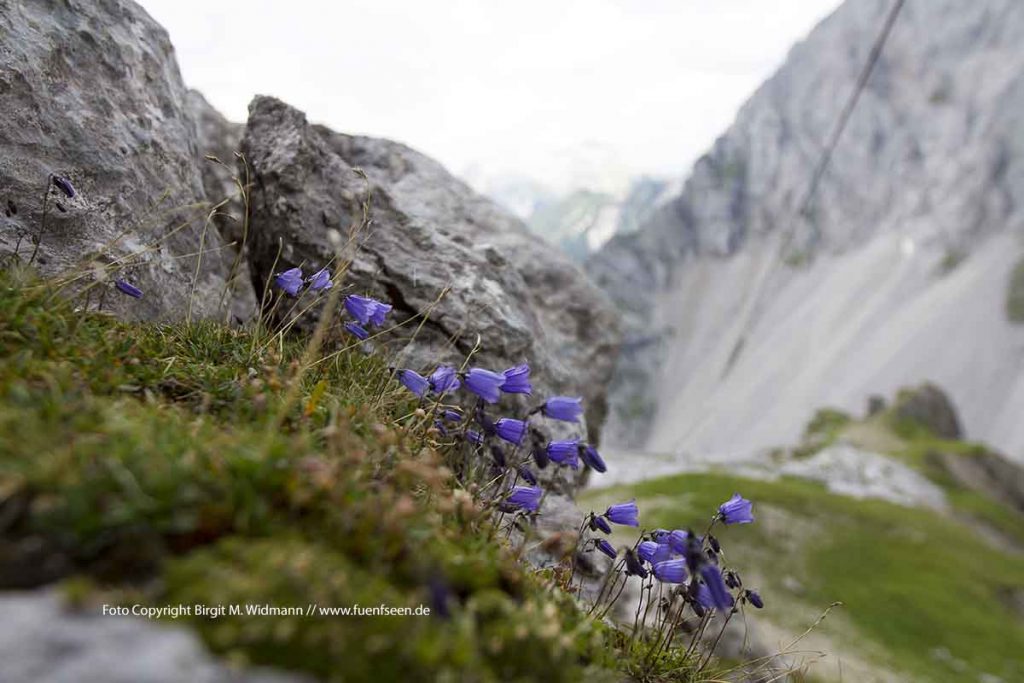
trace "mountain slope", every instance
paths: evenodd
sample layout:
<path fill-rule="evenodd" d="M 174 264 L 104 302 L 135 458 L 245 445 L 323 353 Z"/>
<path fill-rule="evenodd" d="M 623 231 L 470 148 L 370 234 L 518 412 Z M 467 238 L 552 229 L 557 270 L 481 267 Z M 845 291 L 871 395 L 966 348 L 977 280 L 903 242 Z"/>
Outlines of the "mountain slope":
<path fill-rule="evenodd" d="M 907 0 L 806 216 L 798 213 L 815 165 L 892 3 L 880 0 L 850 0 L 793 49 L 785 65 L 750 98 L 733 125 L 697 163 L 680 196 L 662 208 L 637 234 L 618 236 L 588 262 L 588 270 L 628 314 L 633 332 L 621 359 L 609 439 L 659 452 L 737 458 L 767 444 L 792 442 L 817 405 L 829 404 L 855 411 L 871 395 L 932 379 L 950 392 L 962 415 L 968 437 L 983 439 L 1019 458 L 1024 450 L 1024 425 L 1016 418 L 1024 407 L 1024 386 L 1017 371 L 1024 360 L 1024 329 L 1016 325 L 1013 271 L 1024 252 L 1019 242 L 1024 212 L 1024 6 L 1009 0 Z"/>

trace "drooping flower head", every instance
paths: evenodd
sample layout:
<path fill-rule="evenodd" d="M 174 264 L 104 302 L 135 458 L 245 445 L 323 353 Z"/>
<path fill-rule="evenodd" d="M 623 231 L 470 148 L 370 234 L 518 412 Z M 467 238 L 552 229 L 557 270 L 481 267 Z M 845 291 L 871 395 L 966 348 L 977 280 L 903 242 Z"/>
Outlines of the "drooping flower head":
<path fill-rule="evenodd" d="M 722 504 L 719 508 L 719 516 L 725 524 L 739 524 L 750 523 L 754 521 L 752 513 L 752 502 L 743 498 L 739 493 L 735 493 L 730 500 Z"/>
<path fill-rule="evenodd" d="M 529 364 L 523 364 L 506 369 L 503 373 L 504 381 L 500 389 L 506 393 L 511 393 L 524 394 L 528 395 L 532 393 L 532 386 L 529 380 L 530 372 Z"/>
<path fill-rule="evenodd" d="M 599 551 L 614 560 L 617 556 L 617 552 L 610 542 L 604 539 L 600 539 L 596 541 L 595 546 Z"/>
<path fill-rule="evenodd" d="M 75 197 L 76 193 L 75 189 L 69 179 L 63 176 L 57 175 L 53 175 L 51 179 L 53 185 L 59 189 L 66 197 L 70 199 Z"/>
<path fill-rule="evenodd" d="M 393 309 L 392 305 L 377 301 L 373 311 L 370 316 L 370 324 L 379 327 L 385 324 L 387 314 Z"/>
<path fill-rule="evenodd" d="M 504 375 L 480 368 L 472 368 L 467 373 L 465 379 L 465 385 L 468 390 L 475 394 L 488 403 L 498 403 L 501 394 L 500 387 L 505 381 Z"/>
<path fill-rule="evenodd" d="M 668 538 L 671 531 L 664 529 L 656 529 L 650 533 L 650 538 L 657 543 L 668 543 Z"/>
<path fill-rule="evenodd" d="M 685 582 L 687 575 L 686 562 L 680 558 L 673 560 L 667 560 L 653 564 L 653 573 L 658 580 L 664 583 L 672 583 L 679 584 Z"/>
<path fill-rule="evenodd" d="M 578 458 L 579 447 L 578 446 L 578 440 L 556 440 L 548 443 L 545 449 L 547 455 L 550 460 L 559 464 L 568 466 L 574 469 L 578 469 L 579 465 Z"/>
<path fill-rule="evenodd" d="M 688 552 L 688 541 L 690 537 L 690 532 L 676 529 L 670 532 L 666 535 L 665 540 L 676 553 L 684 555 Z"/>
<path fill-rule="evenodd" d="M 430 383 L 426 378 L 414 371 L 409 369 L 402 369 L 397 372 L 397 376 L 401 384 L 414 394 L 420 398 L 424 397 L 430 387 Z"/>
<path fill-rule="evenodd" d="M 442 416 L 445 420 L 452 422 L 461 422 L 463 415 L 459 412 L 453 409 L 448 408 L 443 411 Z"/>
<path fill-rule="evenodd" d="M 705 563 L 700 569 L 700 576 L 707 588 L 708 594 L 711 604 L 703 603 L 706 607 L 713 607 L 724 610 L 733 606 L 733 599 L 725 584 L 721 573 L 717 566 L 710 563 Z"/>
<path fill-rule="evenodd" d="M 133 285 L 122 279 L 116 279 L 114 282 L 116 288 L 121 292 L 126 295 L 137 299 L 141 299 L 143 295 L 142 291 Z"/>
<path fill-rule="evenodd" d="M 333 287 L 333 283 L 330 278 L 330 274 L 329 269 L 325 268 L 318 271 L 308 278 L 306 282 L 309 290 L 314 292 L 325 291 Z"/>
<path fill-rule="evenodd" d="M 540 501 L 544 491 L 539 487 L 525 486 L 514 486 L 505 501 L 506 505 L 512 509 L 522 509 L 531 512 L 536 512 L 539 507 Z"/>
<path fill-rule="evenodd" d="M 642 541 L 637 547 L 638 556 L 645 562 L 652 563 L 654 558 L 658 551 L 660 543 L 652 541 Z"/>
<path fill-rule="evenodd" d="M 296 267 L 287 270 L 275 275 L 275 284 L 289 296 L 294 298 L 298 295 L 304 284 L 303 274 L 300 268 Z"/>
<path fill-rule="evenodd" d="M 347 295 L 343 302 L 346 310 L 360 325 L 365 326 L 369 324 L 376 326 L 382 325 L 388 312 L 392 310 L 392 306 L 379 301 L 370 297 L 365 297 L 357 295 Z"/>
<path fill-rule="evenodd" d="M 758 609 L 762 609 L 764 606 L 763 600 L 757 591 L 751 590 L 745 590 L 745 596 L 748 602 Z"/>
<path fill-rule="evenodd" d="M 527 427 L 524 421 L 512 418 L 501 418 L 495 422 L 495 429 L 498 437 L 512 444 L 517 446 L 521 445 L 526 433 Z"/>
<path fill-rule="evenodd" d="M 593 531 L 601 531 L 606 534 L 612 534 L 612 528 L 603 516 L 590 514 L 588 527 Z"/>
<path fill-rule="evenodd" d="M 603 473 L 607 471 L 607 467 L 603 459 L 595 448 L 589 444 L 582 447 L 581 457 L 585 465 L 591 469 L 599 473 Z"/>
<path fill-rule="evenodd" d="M 343 326 L 346 331 L 361 340 L 366 340 L 370 336 L 368 331 L 366 330 L 356 322 L 348 321 Z"/>
<path fill-rule="evenodd" d="M 578 397 L 557 396 L 547 399 L 541 409 L 545 416 L 553 419 L 570 422 L 577 422 L 580 416 L 583 412 L 582 403 L 582 398 Z"/>
<path fill-rule="evenodd" d="M 639 527 L 638 512 L 638 507 L 634 499 L 628 502 L 619 504 L 611 505 L 606 511 L 604 515 L 611 522 L 621 525 Z"/>
<path fill-rule="evenodd" d="M 474 430 L 467 430 L 465 434 L 466 440 L 472 443 L 477 444 L 484 444 L 484 436 L 480 433 Z"/>
<path fill-rule="evenodd" d="M 430 384 L 434 392 L 441 394 L 457 390 L 461 384 L 457 376 L 457 372 L 455 368 L 450 366 L 440 366 L 430 375 Z"/>

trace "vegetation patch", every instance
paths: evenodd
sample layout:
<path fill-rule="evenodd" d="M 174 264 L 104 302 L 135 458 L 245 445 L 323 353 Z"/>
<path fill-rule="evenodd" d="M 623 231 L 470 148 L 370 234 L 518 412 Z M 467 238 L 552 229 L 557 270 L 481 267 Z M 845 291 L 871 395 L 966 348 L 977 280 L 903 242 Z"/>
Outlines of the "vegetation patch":
<path fill-rule="evenodd" d="M 364 328 L 326 335 L 319 362 L 308 363 L 308 338 L 261 329 L 237 330 L 211 323 L 161 325 L 123 323 L 102 312 L 80 310 L 25 269 L 0 272 L 0 586 L 25 588 L 61 580 L 74 604 L 237 605 L 240 616 L 186 615 L 211 648 L 235 661 L 304 671 L 329 680 L 410 678 L 414 680 L 601 680 L 698 681 L 714 677 L 711 666 L 698 673 L 699 654 L 638 640 L 601 618 L 605 610 L 580 599 L 568 571 L 576 538 L 570 533 L 541 538 L 529 513 L 539 506 L 531 487 L 518 485 L 508 493 L 487 484 L 497 470 L 498 441 L 522 438 L 518 420 L 479 421 L 486 435 L 461 435 L 433 421 L 437 406 L 423 400 L 420 381 L 436 385 L 408 370 L 395 371 L 363 345 Z M 554 442 L 543 448 L 553 461 L 604 467 L 596 450 Z M 371 613 L 339 617 L 305 609 L 358 606 L 418 610 L 406 616 Z M 544 414 L 573 420 L 581 409 L 577 398 L 546 401 Z M 606 513 L 611 523 L 630 524 L 636 509 L 628 504 Z M 520 366 L 503 375 L 506 388 L 528 384 L 528 371 Z M 244 611 L 260 605 L 301 611 L 268 617 Z M 533 565 L 524 557 L 546 551 L 549 560 Z"/>
<path fill-rule="evenodd" d="M 1008 681 L 1024 677 L 1024 664 L 1017 653 L 1024 651 L 1024 623 L 1006 596 L 1024 586 L 1024 555 L 995 548 L 970 526 L 928 511 L 902 507 L 881 501 L 858 500 L 828 493 L 820 484 L 801 480 L 758 481 L 721 474 L 687 474 L 652 480 L 630 487 L 648 511 L 647 523 L 667 527 L 684 522 L 733 491 L 741 490 L 756 502 L 753 512 L 760 522 L 768 518 L 803 520 L 803 524 L 757 524 L 741 529 L 724 528 L 718 535 L 728 548 L 730 564 L 763 568 L 757 578 L 780 605 L 766 615 L 771 618 L 825 608 L 834 601 L 843 601 L 843 612 L 862 637 L 883 647 L 887 655 L 881 667 L 930 681 L 976 680 L 984 672 Z M 620 488 L 589 491 L 580 504 L 597 507 L 624 494 Z M 829 630 L 828 619 L 820 628 Z"/>

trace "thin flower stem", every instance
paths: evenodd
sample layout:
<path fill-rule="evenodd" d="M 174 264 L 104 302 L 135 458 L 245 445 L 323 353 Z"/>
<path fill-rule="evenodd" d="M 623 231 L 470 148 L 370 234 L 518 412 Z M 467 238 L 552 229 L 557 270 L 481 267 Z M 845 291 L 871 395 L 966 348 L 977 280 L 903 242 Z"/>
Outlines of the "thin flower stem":
<path fill-rule="evenodd" d="M 41 242 L 45 233 L 48 204 L 48 200 L 53 179 L 53 174 L 48 174 L 45 187 L 42 205 L 42 213 L 39 230 L 34 247 L 27 264 L 32 265 L 38 253 Z"/>
<path fill-rule="evenodd" d="M 725 619 L 721 629 L 719 633 L 708 650 L 706 657 L 700 665 L 698 669 L 698 673 L 704 670 L 704 669 L 709 663 L 732 617 L 738 610 L 735 606 L 732 609 Z"/>
<path fill-rule="evenodd" d="M 588 616 L 592 614 L 599 605 L 604 594 L 613 575 L 617 575 L 620 567 L 624 564 L 624 560 L 616 564 L 613 561 L 613 566 L 605 576 L 604 580 L 597 596 L 591 608 L 587 611 Z"/>

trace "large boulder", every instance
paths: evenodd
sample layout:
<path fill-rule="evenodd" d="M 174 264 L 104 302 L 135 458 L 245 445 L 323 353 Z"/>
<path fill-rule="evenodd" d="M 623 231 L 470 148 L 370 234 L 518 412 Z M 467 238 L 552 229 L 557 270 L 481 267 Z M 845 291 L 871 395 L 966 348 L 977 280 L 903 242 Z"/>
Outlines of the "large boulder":
<path fill-rule="evenodd" d="M 499 369 L 528 360 L 539 392 L 575 393 L 585 398 L 591 440 L 605 413 L 605 393 L 619 339 L 616 314 L 606 299 L 567 258 L 531 234 L 521 222 L 449 174 L 440 164 L 401 144 L 385 140 L 341 134 L 309 123 L 301 112 L 274 98 L 256 97 L 252 103 L 242 148 L 252 171 L 250 263 L 258 293 L 273 272 L 300 265 L 308 272 L 329 263 L 335 251 L 328 232 L 349 233 L 350 226 L 360 224 L 362 205 L 370 191 L 370 226 L 360 234 L 343 284 L 351 291 L 381 297 L 395 306 L 394 321 L 402 322 L 430 310 L 425 322 L 408 325 L 411 343 L 402 350 L 402 363 L 426 368 L 437 362 L 461 362 L 481 338 L 473 364 Z"/>
<path fill-rule="evenodd" d="M 206 229 L 206 198 L 201 181 L 195 124 L 185 109 L 185 91 L 168 36 L 139 6 L 128 0 L 96 2 L 23 0 L 0 5 L 0 254 L 17 253 L 24 260 L 31 260 L 35 240 L 42 238 L 34 262 L 45 275 L 75 272 L 94 261 L 108 266 L 110 275 L 127 279 L 145 292 L 140 302 L 123 296 L 106 297 L 105 308 L 133 318 L 166 319 L 185 317 L 191 301 L 193 317 L 220 316 L 229 262 L 216 229 Z M 52 173 L 67 177 L 77 192 L 72 199 L 47 182 Z"/>
<path fill-rule="evenodd" d="M 912 421 L 926 428 L 943 439 L 961 439 L 963 434 L 955 407 L 945 392 L 934 384 L 926 383 L 917 388 L 900 390 L 894 403 L 894 412 L 900 418 Z"/>

